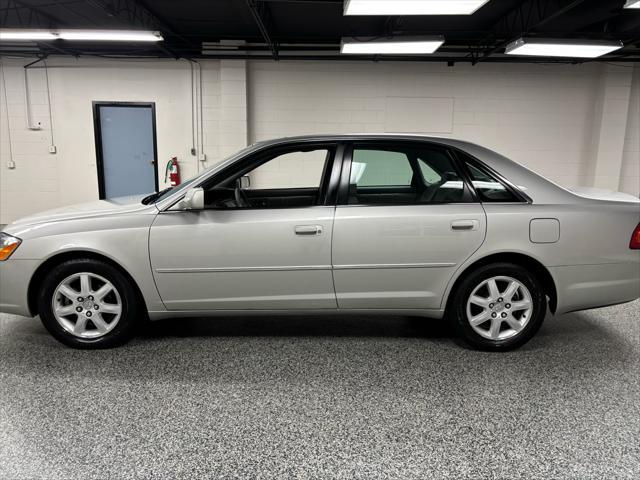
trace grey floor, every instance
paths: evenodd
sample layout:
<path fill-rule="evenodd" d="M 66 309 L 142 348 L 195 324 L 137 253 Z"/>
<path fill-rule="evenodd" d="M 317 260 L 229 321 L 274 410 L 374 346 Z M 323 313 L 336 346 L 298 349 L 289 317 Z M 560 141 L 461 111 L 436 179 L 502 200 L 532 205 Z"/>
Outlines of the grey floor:
<path fill-rule="evenodd" d="M 154 323 L 149 332 L 121 349 L 93 352 L 68 350 L 51 339 L 37 320 L 0 315 L 0 478 L 90 479 L 123 478 L 234 478 L 566 478 L 587 479 L 640 478 L 640 302 L 548 319 L 536 338 L 519 351 L 501 354 L 475 352 L 460 347 L 441 323 L 405 318 L 285 318 L 201 319 Z"/>

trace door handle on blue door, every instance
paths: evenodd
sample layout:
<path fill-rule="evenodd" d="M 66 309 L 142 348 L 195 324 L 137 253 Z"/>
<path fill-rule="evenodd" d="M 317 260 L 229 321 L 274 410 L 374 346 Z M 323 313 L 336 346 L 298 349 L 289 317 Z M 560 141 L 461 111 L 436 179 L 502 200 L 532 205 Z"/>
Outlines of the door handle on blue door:
<path fill-rule="evenodd" d="M 318 225 L 299 225 L 295 227 L 295 235 L 322 235 L 322 226 Z"/>
<path fill-rule="evenodd" d="M 476 230 L 478 227 L 478 220 L 457 220 L 451 222 L 451 230 Z"/>

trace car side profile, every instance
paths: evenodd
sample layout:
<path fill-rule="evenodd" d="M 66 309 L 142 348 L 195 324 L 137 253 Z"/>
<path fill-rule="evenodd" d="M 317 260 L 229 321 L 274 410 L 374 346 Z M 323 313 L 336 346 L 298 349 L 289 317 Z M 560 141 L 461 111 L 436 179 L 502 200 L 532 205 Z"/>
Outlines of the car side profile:
<path fill-rule="evenodd" d="M 527 342 L 540 327 L 548 310 L 558 314 L 632 301 L 640 297 L 640 202 L 633 197 L 618 193 L 584 195 L 565 189 L 501 155 L 474 144 L 458 140 L 409 135 L 319 135 L 258 142 L 180 186 L 125 203 L 105 200 L 46 212 L 11 223 L 0 236 L 0 311 L 26 316 L 39 315 L 46 329 L 60 342 L 75 348 L 102 348 L 120 345 L 130 338 L 141 319 L 179 318 L 188 316 L 344 313 L 410 315 L 448 319 L 469 345 L 486 350 L 510 350 Z"/>

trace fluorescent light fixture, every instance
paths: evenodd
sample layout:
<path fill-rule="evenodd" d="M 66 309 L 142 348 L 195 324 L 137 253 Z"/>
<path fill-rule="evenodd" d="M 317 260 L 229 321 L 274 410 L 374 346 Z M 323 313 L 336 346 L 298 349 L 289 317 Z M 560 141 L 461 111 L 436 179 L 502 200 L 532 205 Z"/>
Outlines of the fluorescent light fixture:
<path fill-rule="evenodd" d="M 640 0 L 627 0 L 627 1 L 624 7 L 626 9 L 640 9 Z"/>
<path fill-rule="evenodd" d="M 0 40 L 21 40 L 25 41 L 30 40 L 54 40 L 58 37 L 52 32 L 47 30 L 29 29 L 0 29 Z"/>
<path fill-rule="evenodd" d="M 118 41 L 141 42 L 154 42 L 163 40 L 162 36 L 159 32 L 151 31 L 129 30 L 91 30 L 69 29 L 56 30 L 26 29 L 0 29 L 0 40 L 43 40 L 43 41 L 60 39 L 74 41 L 74 40 L 87 41 Z"/>
<path fill-rule="evenodd" d="M 119 41 L 142 42 L 154 42 L 164 40 L 159 32 L 150 31 L 128 30 L 73 30 L 59 30 L 58 37 L 65 40 L 98 41 Z"/>
<path fill-rule="evenodd" d="M 346 54 L 416 54 L 420 55 L 425 54 L 432 54 L 444 43 L 444 39 L 441 35 L 436 37 L 398 37 L 391 39 L 372 39 L 368 40 L 362 39 L 356 39 L 352 37 L 343 37 L 341 45 L 341 53 Z"/>
<path fill-rule="evenodd" d="M 617 50 L 623 47 L 622 42 L 601 40 L 595 41 L 588 40 L 542 39 L 536 39 L 522 38 L 513 42 L 507 46 L 505 52 L 506 54 L 545 57 L 565 57 L 588 58 L 595 58 Z"/>
<path fill-rule="evenodd" d="M 345 0 L 344 9 L 344 15 L 359 15 L 363 16 L 370 15 L 471 15 L 490 0 Z"/>

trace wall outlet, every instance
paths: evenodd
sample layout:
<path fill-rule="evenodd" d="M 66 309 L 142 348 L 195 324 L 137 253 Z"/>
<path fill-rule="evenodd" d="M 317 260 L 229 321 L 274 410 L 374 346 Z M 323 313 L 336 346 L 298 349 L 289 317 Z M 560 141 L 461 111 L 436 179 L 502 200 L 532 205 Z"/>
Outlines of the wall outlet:
<path fill-rule="evenodd" d="M 191 148 L 190 151 L 190 152 L 192 156 L 196 156 L 196 150 L 195 148 Z"/>
<path fill-rule="evenodd" d="M 199 161 L 203 161 L 202 162 L 206 161 L 206 154 L 204 153 L 200 153 L 198 156 Z"/>
<path fill-rule="evenodd" d="M 50 145 L 49 148 L 49 153 L 53 154 L 57 153 L 57 147 L 54 145 Z"/>
<path fill-rule="evenodd" d="M 7 168 L 10 169 L 15 169 L 16 165 L 14 161 L 12 160 L 11 160 L 7 162 Z"/>

